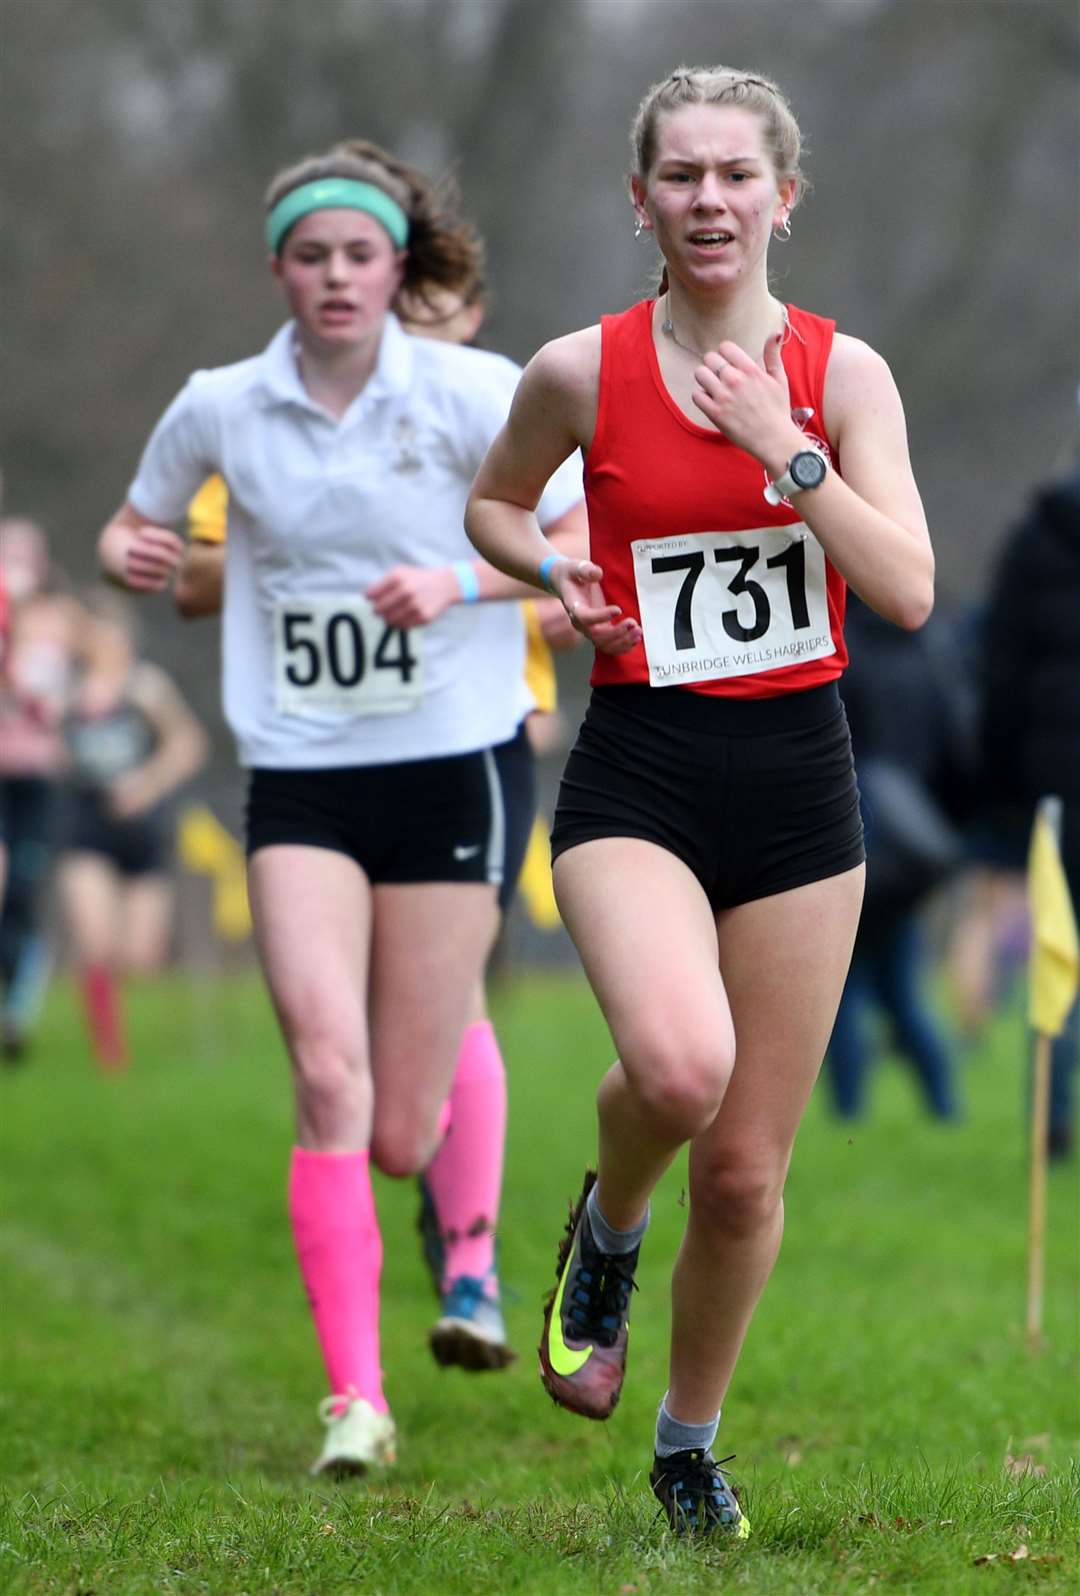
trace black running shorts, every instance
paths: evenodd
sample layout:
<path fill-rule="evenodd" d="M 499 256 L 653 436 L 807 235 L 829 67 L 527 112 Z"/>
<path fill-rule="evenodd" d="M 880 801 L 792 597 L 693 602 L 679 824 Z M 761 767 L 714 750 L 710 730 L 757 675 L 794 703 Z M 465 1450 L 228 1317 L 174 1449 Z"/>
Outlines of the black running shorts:
<path fill-rule="evenodd" d="M 505 822 L 501 786 L 493 750 L 386 765 L 299 770 L 251 769 L 246 810 L 247 855 L 261 848 L 281 844 L 314 846 L 340 852 L 356 861 L 373 885 L 439 882 L 502 882 L 505 864 Z"/>
<path fill-rule="evenodd" d="M 534 755 L 523 720 L 514 739 L 493 749 L 503 800 L 506 836 L 504 873 L 498 896 L 500 910 L 505 913 L 513 898 L 527 850 L 537 807 Z"/>
<path fill-rule="evenodd" d="M 173 838 L 173 821 L 164 807 L 157 807 L 147 813 L 123 819 L 117 818 L 109 812 L 104 793 L 75 789 L 67 795 L 62 831 L 64 847 L 67 851 L 89 853 L 104 859 L 122 876 L 129 879 L 167 873 L 172 868 Z"/>
<path fill-rule="evenodd" d="M 792 695 L 741 701 L 698 694 L 682 689 L 631 685 L 596 687 L 562 780 L 552 832 L 552 858 L 581 843 L 603 837 L 642 837 L 676 854 L 699 879 L 715 911 L 729 908 L 847 871 L 865 860 L 858 793 L 846 717 L 835 682 Z"/>

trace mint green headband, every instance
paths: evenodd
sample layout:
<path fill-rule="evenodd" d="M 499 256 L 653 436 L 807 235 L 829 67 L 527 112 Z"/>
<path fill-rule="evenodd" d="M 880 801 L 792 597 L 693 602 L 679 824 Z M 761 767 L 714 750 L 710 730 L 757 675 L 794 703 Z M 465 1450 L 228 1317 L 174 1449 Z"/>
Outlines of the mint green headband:
<path fill-rule="evenodd" d="M 267 218 L 266 235 L 271 252 L 276 254 L 284 235 L 302 217 L 316 210 L 335 208 L 354 209 L 369 213 L 382 225 L 398 248 L 404 248 L 409 234 L 409 221 L 403 209 L 385 192 L 373 184 L 345 178 L 331 177 L 307 182 L 290 191 L 274 205 Z"/>

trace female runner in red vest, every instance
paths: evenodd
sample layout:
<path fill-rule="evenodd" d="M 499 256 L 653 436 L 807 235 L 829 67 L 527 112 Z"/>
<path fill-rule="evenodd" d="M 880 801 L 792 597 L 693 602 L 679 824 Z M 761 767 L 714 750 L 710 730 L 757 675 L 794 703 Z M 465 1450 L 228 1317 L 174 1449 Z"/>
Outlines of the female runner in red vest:
<path fill-rule="evenodd" d="M 623 1379 L 629 1297 L 653 1188 L 682 1145 L 690 1142 L 690 1213 L 674 1273 L 670 1379 L 658 1415 L 652 1485 L 674 1529 L 747 1535 L 750 1527 L 711 1452 L 725 1390 L 781 1240 L 784 1184 L 795 1135 L 821 1063 L 849 963 L 863 889 L 862 833 L 848 731 L 835 684 L 846 663 L 842 626 L 847 583 L 875 610 L 903 627 L 918 628 L 932 609 L 933 556 L 909 460 L 902 406 L 885 362 L 863 343 L 770 294 L 766 265 L 771 236 L 787 234 L 799 187 L 800 130 L 775 84 L 747 73 L 721 68 L 680 70 L 648 92 L 634 122 L 631 190 L 638 231 L 653 232 L 667 265 L 659 296 L 545 346 L 527 369 L 509 420 L 484 461 L 470 501 L 469 531 L 480 552 L 508 573 L 552 587 L 597 651 L 591 704 L 565 773 L 553 833 L 557 899 L 619 1051 L 599 1090 L 599 1174 L 588 1177 L 562 1249 L 540 1350 L 544 1384 L 557 1402 L 592 1419 L 610 1415 Z M 583 451 L 592 561 L 563 560 L 541 535 L 531 511 L 551 470 L 577 447 Z"/>

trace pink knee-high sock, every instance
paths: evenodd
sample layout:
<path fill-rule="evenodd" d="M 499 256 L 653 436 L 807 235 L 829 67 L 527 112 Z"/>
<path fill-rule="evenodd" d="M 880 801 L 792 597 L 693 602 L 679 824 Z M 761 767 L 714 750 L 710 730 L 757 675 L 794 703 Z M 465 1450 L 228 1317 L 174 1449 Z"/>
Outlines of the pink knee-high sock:
<path fill-rule="evenodd" d="M 371 1186 L 368 1151 L 340 1154 L 293 1148 L 289 1181 L 289 1213 L 298 1257 L 333 1395 L 364 1397 L 379 1413 L 388 1411 L 382 1387 L 379 1344 L 379 1285 L 382 1261 L 382 1245 Z"/>
<path fill-rule="evenodd" d="M 506 1122 L 506 1081 L 504 1065 L 491 1022 L 485 1021 L 468 1026 L 462 1040 L 450 1096 L 450 1123 L 446 1137 L 425 1173 L 446 1247 L 444 1286 L 461 1274 L 485 1279 L 494 1263 L 494 1234 L 500 1202 Z"/>
<path fill-rule="evenodd" d="M 106 1070 L 122 1069 L 127 1064 L 127 1051 L 117 982 L 111 969 L 106 964 L 90 964 L 83 967 L 79 975 L 88 1027 L 95 1059 Z"/>

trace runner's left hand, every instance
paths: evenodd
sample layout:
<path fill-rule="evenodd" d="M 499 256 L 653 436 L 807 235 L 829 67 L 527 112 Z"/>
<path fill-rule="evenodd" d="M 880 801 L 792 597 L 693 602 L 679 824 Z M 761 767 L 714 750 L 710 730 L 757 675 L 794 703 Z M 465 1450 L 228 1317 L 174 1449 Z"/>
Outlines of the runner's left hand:
<path fill-rule="evenodd" d="M 148 810 L 154 801 L 154 794 L 142 771 L 137 769 L 125 773 L 113 780 L 106 790 L 106 805 L 111 816 L 116 819 L 131 819 Z"/>
<path fill-rule="evenodd" d="M 755 362 L 738 344 L 725 340 L 715 352 L 709 352 L 694 373 L 697 385 L 692 397 L 696 406 L 735 444 L 765 463 L 789 458 L 798 448 L 803 438 L 791 417 L 789 385 L 781 353 L 782 333 L 768 339 L 761 363 Z"/>
<path fill-rule="evenodd" d="M 408 628 L 430 624 L 450 606 L 461 599 L 461 588 L 452 567 L 426 567 L 396 566 L 383 576 L 367 591 L 366 596 L 378 615 L 390 626 Z"/>

